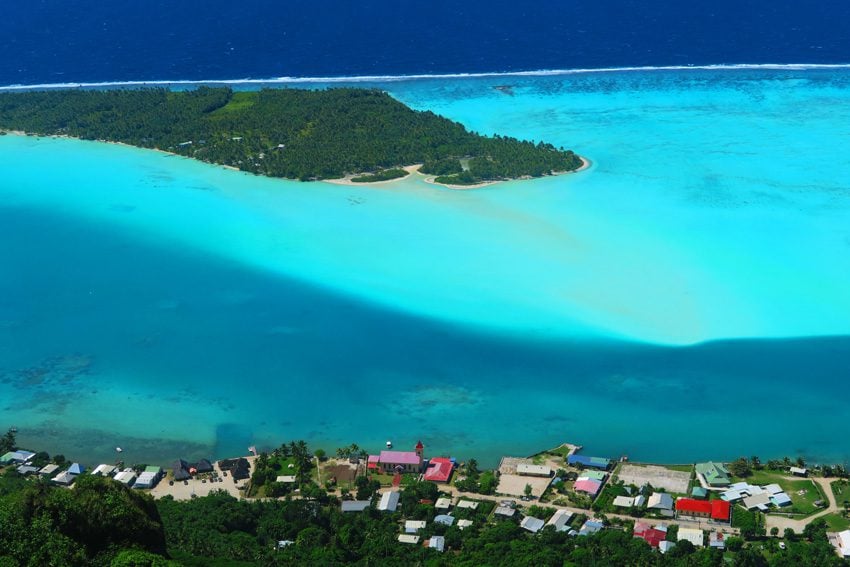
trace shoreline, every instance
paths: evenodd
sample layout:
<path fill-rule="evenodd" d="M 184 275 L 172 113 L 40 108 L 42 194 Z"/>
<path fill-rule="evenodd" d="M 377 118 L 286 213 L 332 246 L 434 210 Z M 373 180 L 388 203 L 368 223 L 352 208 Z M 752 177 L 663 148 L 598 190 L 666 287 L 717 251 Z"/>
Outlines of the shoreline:
<path fill-rule="evenodd" d="M 382 181 L 357 183 L 350 180 L 354 177 L 363 175 L 363 173 L 350 174 L 338 179 L 322 179 L 312 180 L 312 182 L 321 182 L 344 186 L 374 186 L 391 184 L 408 179 L 414 174 L 420 176 L 423 182 L 455 191 L 462 191 L 478 189 L 506 182 L 536 179 L 566 175 L 578 173 L 589 169 L 594 163 L 582 156 L 578 156 L 582 163 L 580 167 L 571 171 L 554 172 L 548 175 L 537 177 L 526 176 L 517 178 L 487 181 L 471 185 L 455 185 L 435 182 L 436 176 L 427 176 L 418 172 L 423 164 L 414 164 L 401 167 L 409 174 L 403 177 Z M 203 164 L 227 169 L 233 171 L 246 173 L 270 179 L 278 179 L 288 181 L 298 181 L 283 177 L 276 177 L 244 171 L 234 166 L 204 161 L 158 148 L 148 148 L 111 140 L 86 140 L 73 136 L 62 134 L 43 135 L 17 130 L 8 130 L 0 128 L 0 134 L 24 137 L 86 141 L 115 145 L 141 150 L 147 150 L 161 153 L 168 156 L 175 156 L 193 160 Z"/>

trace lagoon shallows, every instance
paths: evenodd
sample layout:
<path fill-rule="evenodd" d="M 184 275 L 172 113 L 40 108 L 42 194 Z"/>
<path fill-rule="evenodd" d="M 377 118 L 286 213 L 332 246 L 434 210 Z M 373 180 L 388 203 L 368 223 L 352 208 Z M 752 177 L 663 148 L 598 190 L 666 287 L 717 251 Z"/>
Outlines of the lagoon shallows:
<path fill-rule="evenodd" d="M 378 84 L 412 107 L 431 109 L 478 131 L 542 139 L 574 149 L 595 163 L 587 172 L 462 192 L 438 189 L 412 179 L 374 187 L 348 187 L 264 179 L 154 152 L 91 142 L 7 136 L 0 138 L 0 385 L 3 418 L 20 428 L 20 441 L 83 459 L 103 459 L 119 444 L 130 461 L 243 453 L 248 444 L 268 445 L 303 436 L 314 445 L 412 443 L 421 437 L 433 451 L 493 461 L 501 453 L 526 453 L 567 439 L 611 456 L 673 461 L 787 454 L 844 461 L 850 451 L 831 435 L 847 419 L 842 380 L 850 361 L 850 156 L 842 149 L 850 123 L 850 70 L 749 70 L 602 73 L 565 76 L 424 80 Z"/>

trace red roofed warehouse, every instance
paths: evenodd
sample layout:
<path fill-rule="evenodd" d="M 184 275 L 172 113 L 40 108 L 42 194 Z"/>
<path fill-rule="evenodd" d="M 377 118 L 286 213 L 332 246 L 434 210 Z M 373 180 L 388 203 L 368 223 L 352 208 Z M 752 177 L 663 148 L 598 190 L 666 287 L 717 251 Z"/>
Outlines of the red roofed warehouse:
<path fill-rule="evenodd" d="M 730 520 L 731 503 L 721 500 L 704 501 L 686 498 L 682 498 L 676 501 L 676 510 L 678 515 L 702 518 L 708 518 L 719 521 L 726 522 Z"/>

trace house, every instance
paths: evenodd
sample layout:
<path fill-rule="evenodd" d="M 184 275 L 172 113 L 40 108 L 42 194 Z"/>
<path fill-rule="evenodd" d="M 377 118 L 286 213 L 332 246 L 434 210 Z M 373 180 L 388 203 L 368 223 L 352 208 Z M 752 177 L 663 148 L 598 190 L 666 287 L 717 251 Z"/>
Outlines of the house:
<path fill-rule="evenodd" d="M 277 549 L 283 549 L 290 546 L 294 544 L 296 542 L 293 540 L 279 540 L 277 543 Z"/>
<path fill-rule="evenodd" d="M 286 484 L 291 484 L 297 482 L 297 477 L 294 475 L 281 475 L 276 477 L 276 482 Z"/>
<path fill-rule="evenodd" d="M 68 471 L 64 471 L 52 479 L 51 481 L 64 486 L 70 486 L 76 479 L 77 475 L 73 474 Z"/>
<path fill-rule="evenodd" d="M 191 478 L 191 474 L 189 471 L 189 465 L 185 460 L 179 459 L 172 462 L 172 473 L 174 481 L 180 481 L 187 480 Z"/>
<path fill-rule="evenodd" d="M 646 499 L 644 495 L 639 495 L 635 497 L 634 498 L 633 506 L 636 507 L 642 507 L 646 503 Z"/>
<path fill-rule="evenodd" d="M 398 508 L 400 497 L 400 493 L 396 491 L 390 491 L 382 494 L 380 501 L 377 507 L 379 511 L 395 512 Z"/>
<path fill-rule="evenodd" d="M 37 473 L 40 470 L 36 467 L 26 465 L 22 465 L 16 468 L 18 473 L 24 476 Z"/>
<path fill-rule="evenodd" d="M 342 501 L 341 506 L 341 511 L 344 513 L 357 512 L 361 512 L 370 507 L 372 501 L 368 500 L 354 500 L 350 501 Z"/>
<path fill-rule="evenodd" d="M 668 493 L 654 493 L 648 498 L 647 507 L 651 509 L 672 510 L 674 506 L 673 498 Z"/>
<path fill-rule="evenodd" d="M 633 507 L 635 498 L 626 496 L 617 496 L 613 501 L 613 506 L 617 507 L 628 508 Z"/>
<path fill-rule="evenodd" d="M 108 476 L 112 475 L 116 471 L 116 467 L 111 465 L 104 464 L 100 464 L 92 471 L 91 475 Z"/>
<path fill-rule="evenodd" d="M 462 530 L 467 527 L 469 527 L 473 525 L 473 521 L 466 519 L 459 519 L 457 523 L 459 529 Z"/>
<path fill-rule="evenodd" d="M 516 474 L 523 476 L 550 477 L 552 476 L 552 470 L 549 466 L 538 465 L 527 463 L 519 463 L 516 467 Z"/>
<path fill-rule="evenodd" d="M 154 465 L 148 465 L 150 466 L 146 466 L 143 472 L 146 472 L 155 474 L 158 478 L 158 479 L 162 477 L 164 473 L 163 469 L 161 467 Z"/>
<path fill-rule="evenodd" d="M 782 493 L 771 495 L 771 503 L 778 507 L 782 507 L 787 506 L 792 504 L 792 500 L 786 493 L 782 492 Z"/>
<path fill-rule="evenodd" d="M 55 464 L 49 464 L 38 470 L 39 474 L 45 476 L 49 476 L 55 473 L 60 467 Z"/>
<path fill-rule="evenodd" d="M 716 521 L 727 522 L 730 520 L 731 507 L 730 503 L 724 500 L 716 500 L 708 501 L 685 498 L 681 498 L 676 501 L 675 508 L 678 516 L 711 519 Z"/>
<path fill-rule="evenodd" d="M 836 536 L 830 539 L 840 557 L 850 558 L 850 530 L 845 530 L 834 535 Z"/>
<path fill-rule="evenodd" d="M 606 458 L 594 457 L 588 457 L 580 455 L 572 454 L 567 457 L 567 463 L 572 466 L 579 466 L 589 468 L 594 468 L 603 470 L 607 470 L 610 465 L 610 460 Z"/>
<path fill-rule="evenodd" d="M 761 511 L 767 511 L 772 503 L 770 494 L 766 492 L 762 492 L 753 496 L 748 496 L 743 499 L 743 506 L 749 510 L 757 509 Z"/>
<path fill-rule="evenodd" d="M 583 471 L 579 477 L 580 478 L 585 478 L 600 481 L 604 481 L 607 475 L 605 472 L 597 471 Z"/>
<path fill-rule="evenodd" d="M 194 469 L 196 473 L 202 473 L 213 472 L 214 468 L 210 461 L 206 459 L 202 459 L 194 463 L 189 466 L 190 470 Z"/>
<path fill-rule="evenodd" d="M 699 463 L 695 465 L 696 473 L 704 479 L 705 483 L 712 487 L 723 487 L 728 486 L 731 482 L 730 473 L 723 464 L 711 462 Z"/>
<path fill-rule="evenodd" d="M 151 470 L 140 473 L 133 486 L 133 487 L 139 489 L 151 489 L 158 483 L 159 479 L 159 475 Z"/>
<path fill-rule="evenodd" d="M 807 476 L 807 470 L 806 468 L 796 467 L 790 467 L 789 471 L 792 475 L 796 476 L 805 477 Z"/>
<path fill-rule="evenodd" d="M 559 532 L 566 531 L 569 529 L 569 522 L 574 515 L 573 513 L 559 508 L 552 516 L 546 524 L 553 526 L 555 530 Z"/>
<path fill-rule="evenodd" d="M 704 488 L 700 486 L 695 486 L 692 488 L 691 495 L 692 497 L 698 499 L 705 499 L 708 495 L 708 491 Z"/>
<path fill-rule="evenodd" d="M 678 541 L 688 541 L 696 547 L 704 547 L 704 534 L 702 530 L 693 528 L 680 527 L 678 531 Z"/>
<path fill-rule="evenodd" d="M 369 455 L 367 459 L 367 469 L 372 470 L 378 469 L 380 458 L 378 455 Z"/>
<path fill-rule="evenodd" d="M 436 509 L 442 510 L 450 508 L 451 504 L 451 498 L 441 497 L 436 500 L 435 506 Z"/>
<path fill-rule="evenodd" d="M 537 533 L 543 528 L 545 524 L 544 520 L 535 517 L 529 516 L 525 516 L 520 523 L 520 527 L 532 533 Z"/>
<path fill-rule="evenodd" d="M 420 538 L 418 535 L 400 534 L 397 539 L 400 543 L 411 544 L 415 545 L 419 543 Z"/>
<path fill-rule="evenodd" d="M 513 517 L 516 512 L 514 508 L 506 506 L 498 506 L 494 511 L 494 515 L 499 516 L 507 518 Z"/>
<path fill-rule="evenodd" d="M 633 531 L 633 536 L 645 540 L 652 548 L 657 548 L 661 542 L 666 540 L 667 534 L 666 529 L 662 530 L 657 527 L 653 527 L 646 523 L 642 522 L 636 522 Z"/>
<path fill-rule="evenodd" d="M 664 554 L 671 550 L 675 545 L 675 543 L 670 541 L 660 541 L 659 544 L 658 548 L 661 553 Z"/>
<path fill-rule="evenodd" d="M 709 547 L 714 548 L 721 549 L 721 550 L 725 549 L 725 534 L 720 532 L 714 531 L 709 533 Z"/>
<path fill-rule="evenodd" d="M 85 471 L 85 467 L 78 463 L 72 463 L 68 469 L 69 474 L 78 475 L 83 474 Z"/>
<path fill-rule="evenodd" d="M 592 496 L 595 496 L 601 488 L 602 483 L 601 481 L 589 479 L 581 476 L 574 484 L 574 490 L 577 492 L 584 492 Z"/>
<path fill-rule="evenodd" d="M 426 521 L 419 521 L 409 520 L 405 522 L 405 532 L 409 534 L 413 534 L 426 527 Z"/>
<path fill-rule="evenodd" d="M 428 481 L 443 483 L 447 483 L 449 480 L 453 471 L 454 464 L 450 459 L 441 457 L 431 458 L 425 472 L 424 479 Z"/>
<path fill-rule="evenodd" d="M 117 481 L 128 486 L 132 486 L 136 478 L 135 472 L 130 468 L 126 468 L 126 469 L 116 474 L 114 478 Z"/>
<path fill-rule="evenodd" d="M 22 450 L 17 450 L 6 453 L 0 457 L 0 464 L 6 465 L 7 464 L 18 464 L 16 465 L 24 464 L 35 456 L 34 452 Z"/>
<path fill-rule="evenodd" d="M 223 471 L 228 472 L 235 481 L 246 479 L 250 478 L 250 465 L 247 459 L 240 457 L 242 458 L 220 460 L 218 463 L 219 469 Z"/>
<path fill-rule="evenodd" d="M 451 526 L 455 523 L 455 519 L 452 515 L 441 514 L 443 515 L 438 515 L 434 517 L 434 522 L 447 526 Z"/>
<path fill-rule="evenodd" d="M 600 531 L 604 528 L 604 524 L 600 521 L 596 520 L 587 520 L 583 525 L 579 531 L 577 535 L 584 536 L 594 534 Z"/>
<path fill-rule="evenodd" d="M 445 548 L 445 536 L 432 536 L 429 541 L 428 546 L 429 548 L 437 550 L 439 552 L 443 552 Z"/>
<path fill-rule="evenodd" d="M 478 508 L 479 502 L 472 501 L 466 500 L 459 500 L 456 506 L 457 508 L 470 509 L 474 510 Z"/>

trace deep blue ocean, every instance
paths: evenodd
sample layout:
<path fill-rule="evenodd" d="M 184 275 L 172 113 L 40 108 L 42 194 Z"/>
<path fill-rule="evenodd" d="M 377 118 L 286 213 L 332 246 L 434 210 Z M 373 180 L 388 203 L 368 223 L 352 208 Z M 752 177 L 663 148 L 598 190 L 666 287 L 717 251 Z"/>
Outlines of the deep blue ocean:
<path fill-rule="evenodd" d="M 22 84 L 142 80 L 195 80 L 252 78 L 469 73 L 585 68 L 756 63 L 850 63 L 850 3 L 843 0 L 792 2 L 719 0 L 710 2 L 537 0 L 529 3 L 503 0 L 429 1 L 395 0 L 270 1 L 174 0 L 31 0 L 5 3 L 0 24 L 0 84 Z"/>

